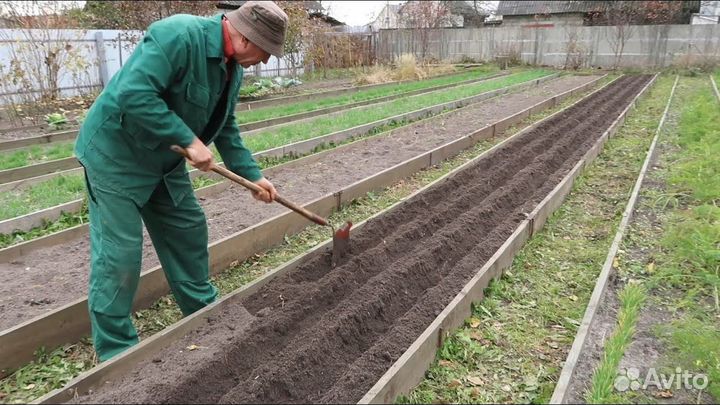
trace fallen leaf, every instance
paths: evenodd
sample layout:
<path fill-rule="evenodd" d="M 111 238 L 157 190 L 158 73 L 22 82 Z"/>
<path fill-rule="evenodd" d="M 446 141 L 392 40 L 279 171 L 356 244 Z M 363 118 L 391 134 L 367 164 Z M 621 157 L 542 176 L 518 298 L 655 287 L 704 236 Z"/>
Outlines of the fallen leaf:
<path fill-rule="evenodd" d="M 192 351 L 196 350 L 200 347 L 198 346 L 193 344 L 191 345 L 186 347 L 187 350 Z"/>
<path fill-rule="evenodd" d="M 654 395 L 657 397 L 660 398 L 671 398 L 673 397 L 673 393 L 669 390 L 663 390 L 665 391 L 660 391 Z"/>
<path fill-rule="evenodd" d="M 647 272 L 651 274 L 655 271 L 655 264 L 654 262 L 650 262 L 647 266 Z"/>
<path fill-rule="evenodd" d="M 481 322 L 479 319 L 475 318 L 470 318 L 469 325 L 472 328 L 478 328 L 481 323 Z"/>
<path fill-rule="evenodd" d="M 476 386 L 484 385 L 484 381 L 479 377 L 475 376 L 468 376 L 467 379 L 468 382 L 473 385 Z"/>
<path fill-rule="evenodd" d="M 438 364 L 442 367 L 454 367 L 455 364 L 451 361 L 445 360 L 439 360 Z"/>
<path fill-rule="evenodd" d="M 577 301 L 578 299 L 579 298 L 575 295 L 572 295 L 568 298 L 572 301 Z"/>
<path fill-rule="evenodd" d="M 448 383 L 448 387 L 451 388 L 455 388 L 462 385 L 462 383 L 461 381 L 457 379 L 453 379 Z"/>
<path fill-rule="evenodd" d="M 619 262 L 617 258 L 614 258 L 613 261 L 613 267 L 615 268 L 619 268 Z"/>

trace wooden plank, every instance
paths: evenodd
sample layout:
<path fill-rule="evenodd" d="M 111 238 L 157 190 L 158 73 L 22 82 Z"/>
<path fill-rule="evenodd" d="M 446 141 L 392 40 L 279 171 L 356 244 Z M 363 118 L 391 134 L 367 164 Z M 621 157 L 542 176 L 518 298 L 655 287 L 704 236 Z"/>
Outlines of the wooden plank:
<path fill-rule="evenodd" d="M 9 234 L 15 231 L 24 231 L 41 226 L 48 222 L 56 220 L 64 213 L 72 213 L 80 211 L 82 207 L 82 200 L 77 200 L 67 204 L 62 204 L 15 218 L 0 221 L 0 234 Z"/>
<path fill-rule="evenodd" d="M 51 234 L 7 247 L 0 250 L 0 261 L 5 262 L 11 262 L 29 254 L 33 251 L 41 248 L 58 245 L 88 233 L 88 224 L 82 224 L 67 229 L 60 232 L 56 232 Z"/>
<path fill-rule="evenodd" d="M 38 136 L 30 137 L 7 141 L 0 142 L 0 151 L 10 150 L 34 145 L 74 140 L 79 130 L 73 130 L 58 132 L 54 132 Z"/>
<path fill-rule="evenodd" d="M 712 75 L 709 75 L 710 79 L 713 89 L 715 95 L 719 102 L 720 102 L 720 92 L 718 89 L 717 83 L 715 81 Z"/>
<path fill-rule="evenodd" d="M 80 166 L 80 165 L 75 157 L 70 157 L 51 161 L 43 163 L 30 165 L 11 169 L 1 170 L 0 173 L 0 183 L 4 183 L 42 175 L 55 171 L 64 170 L 75 168 Z"/>

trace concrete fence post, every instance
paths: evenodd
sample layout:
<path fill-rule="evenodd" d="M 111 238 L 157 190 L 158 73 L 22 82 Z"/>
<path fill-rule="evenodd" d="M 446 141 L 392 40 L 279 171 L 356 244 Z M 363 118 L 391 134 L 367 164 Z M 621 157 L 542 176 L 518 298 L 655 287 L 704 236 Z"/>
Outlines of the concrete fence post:
<path fill-rule="evenodd" d="M 96 31 L 95 36 L 96 50 L 98 61 L 99 76 L 101 84 L 103 88 L 107 85 L 109 81 L 109 77 L 107 63 L 105 53 L 105 49 L 103 35 L 102 31 Z"/>

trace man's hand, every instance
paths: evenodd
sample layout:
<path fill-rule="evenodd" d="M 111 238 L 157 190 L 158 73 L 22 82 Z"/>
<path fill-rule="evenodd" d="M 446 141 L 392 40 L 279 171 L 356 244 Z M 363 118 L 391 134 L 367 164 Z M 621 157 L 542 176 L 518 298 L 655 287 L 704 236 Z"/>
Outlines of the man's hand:
<path fill-rule="evenodd" d="M 210 171 L 214 165 L 212 152 L 202 142 L 199 138 L 195 137 L 193 141 L 186 149 L 189 156 L 188 162 L 194 167 L 204 172 Z"/>
<path fill-rule="evenodd" d="M 253 197 L 258 200 L 268 203 L 272 202 L 277 196 L 277 192 L 273 185 L 270 181 L 264 177 L 254 182 L 254 183 L 264 189 L 264 193 L 259 193 L 253 192 Z"/>

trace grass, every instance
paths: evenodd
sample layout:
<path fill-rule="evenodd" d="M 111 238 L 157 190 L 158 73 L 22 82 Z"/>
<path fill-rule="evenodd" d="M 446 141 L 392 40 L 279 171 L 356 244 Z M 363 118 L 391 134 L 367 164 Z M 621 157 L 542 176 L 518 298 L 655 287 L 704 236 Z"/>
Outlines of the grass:
<path fill-rule="evenodd" d="M 690 92 L 684 100 L 677 131 L 670 135 L 670 141 L 678 147 L 675 154 L 670 158 L 675 164 L 667 166 L 664 176 L 667 180 L 667 193 L 677 196 L 679 204 L 667 211 L 665 231 L 660 238 L 657 257 L 657 271 L 649 275 L 649 284 L 657 289 L 672 287 L 674 291 L 665 302 L 678 314 L 674 320 L 659 327 L 657 334 L 668 346 L 666 363 L 680 366 L 708 376 L 709 382 L 708 391 L 715 401 L 720 400 L 720 306 L 718 300 L 718 290 L 720 282 L 720 186 L 717 177 L 720 173 L 720 116 L 717 112 L 719 105 L 705 78 L 689 80 Z"/>
<path fill-rule="evenodd" d="M 618 403 L 614 395 L 614 385 L 617 374 L 618 367 L 625 351 L 632 341 L 640 310 L 646 299 L 647 295 L 643 286 L 638 284 L 628 284 L 619 295 L 620 306 L 617 318 L 617 323 L 615 331 L 608 341 L 604 345 L 604 352 L 603 357 L 593 376 L 591 390 L 585 399 L 590 403 L 597 404 Z"/>
<path fill-rule="evenodd" d="M 43 146 L 37 145 L 14 151 L 0 153 L 0 170 L 4 170 L 36 164 L 72 156 L 74 142 L 64 142 L 55 144 Z"/>
<path fill-rule="evenodd" d="M 265 150 L 281 145 L 304 140 L 375 121 L 434 105 L 456 100 L 489 91 L 532 80 L 547 75 L 548 71 L 540 69 L 515 74 L 486 82 L 465 86 L 459 89 L 448 89 L 411 97 L 395 100 L 375 106 L 371 106 L 347 112 L 338 116 L 322 116 L 307 122 L 291 124 L 276 128 L 261 131 L 257 134 L 243 139 L 247 147 L 252 150 Z"/>
<path fill-rule="evenodd" d="M 11 375 L 0 381 L 0 401 L 6 403 L 21 403 L 31 401 L 62 385 L 60 381 L 66 381 L 91 368 L 97 363 L 94 354 L 90 340 L 86 338 L 79 342 L 56 349 L 50 356 L 41 356 L 42 352 L 38 353 L 36 360 L 26 365 Z M 424 186 L 482 153 L 502 139 L 492 139 L 481 142 L 455 157 L 403 180 L 380 192 L 369 193 L 363 198 L 357 199 L 329 218 L 332 223 L 338 224 L 347 219 L 357 223 L 392 205 Z M 299 234 L 287 237 L 283 245 L 261 252 L 214 277 L 213 282 L 223 295 L 240 287 L 328 239 L 327 230 L 317 226 L 310 226 Z M 158 300 L 152 307 L 135 313 L 134 322 L 143 339 L 178 321 L 181 315 L 171 296 L 167 296 Z M 576 100 L 579 96 L 575 96 L 556 108 L 540 114 L 535 114 L 506 131 L 511 135 L 522 127 L 543 117 Z M 44 370 L 54 370 L 55 374 L 47 375 Z M 74 369 L 71 364 L 83 366 Z M 16 377 L 22 376 L 21 381 Z"/>
<path fill-rule="evenodd" d="M 11 218 L 71 201 L 81 198 L 85 192 L 85 184 L 83 176 L 81 175 L 62 175 L 32 186 L 23 190 L 5 192 L 0 195 L 0 220 Z"/>
<path fill-rule="evenodd" d="M 637 109 L 630 112 L 622 128 L 606 144 L 602 153 L 577 179 L 569 196 L 538 233 L 521 249 L 502 278 L 490 284 L 483 301 L 473 305 L 472 315 L 463 326 L 449 336 L 439 350 L 423 381 L 407 395 L 397 398 L 398 403 L 519 402 L 546 403 L 550 399 L 567 352 L 571 345 L 620 220 L 630 191 L 634 183 L 663 110 L 673 82 L 672 78 L 664 77 L 638 103 Z"/>
<path fill-rule="evenodd" d="M 392 85 L 386 87 L 359 91 L 351 94 L 325 98 L 287 105 L 238 113 L 237 120 L 239 124 L 266 120 L 272 118 L 296 114 L 304 112 L 318 110 L 334 106 L 349 104 L 412 91 L 442 85 L 456 83 L 488 75 L 497 71 L 497 68 L 491 67 L 482 71 L 475 71 L 449 76 Z"/>
<path fill-rule="evenodd" d="M 673 375 L 677 367 L 695 374 L 701 373 L 708 376 L 709 385 L 705 391 L 716 401 L 720 400 L 720 304 L 718 297 L 720 262 L 720 189 L 715 177 L 720 169 L 720 163 L 716 157 L 720 146 L 720 118 L 717 113 L 718 105 L 706 77 L 681 78 L 668 121 L 659 138 L 657 162 L 649 173 L 640 194 L 640 205 L 621 247 L 618 264 L 618 275 L 624 282 L 643 286 L 648 293 L 648 315 L 655 323 L 649 330 L 659 342 L 660 359 L 652 364 L 641 364 L 656 368 L 658 373 Z M 653 391 L 641 390 L 636 392 L 614 393 L 607 397 L 609 402 L 621 403 L 658 402 Z M 676 401 L 699 400 L 699 392 L 683 389 L 682 395 L 673 389 Z M 640 363 L 644 359 L 633 359 Z"/>

